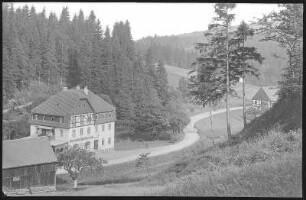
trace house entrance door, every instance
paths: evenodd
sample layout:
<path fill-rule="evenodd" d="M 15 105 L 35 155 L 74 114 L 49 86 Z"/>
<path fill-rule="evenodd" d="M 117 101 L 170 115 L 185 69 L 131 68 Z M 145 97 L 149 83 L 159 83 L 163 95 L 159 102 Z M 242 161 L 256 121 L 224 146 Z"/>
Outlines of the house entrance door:
<path fill-rule="evenodd" d="M 98 140 L 94 140 L 94 149 L 97 150 L 98 150 Z"/>

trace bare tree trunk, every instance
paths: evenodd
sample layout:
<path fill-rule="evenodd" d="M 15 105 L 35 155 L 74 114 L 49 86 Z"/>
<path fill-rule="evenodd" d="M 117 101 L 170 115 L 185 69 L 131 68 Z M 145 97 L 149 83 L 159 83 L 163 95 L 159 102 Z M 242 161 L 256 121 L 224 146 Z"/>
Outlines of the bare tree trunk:
<path fill-rule="evenodd" d="M 78 182 L 76 178 L 74 181 L 74 189 L 77 189 L 78 185 Z"/>
<path fill-rule="evenodd" d="M 212 116 L 212 109 L 214 108 L 211 108 L 210 113 L 210 117 L 211 131 L 211 135 L 213 136 L 211 136 L 213 144 L 213 146 L 215 146 L 214 139 L 213 125 Z"/>
<path fill-rule="evenodd" d="M 228 27 L 228 23 L 227 21 L 226 32 L 226 36 L 227 40 L 226 47 L 226 53 L 227 57 L 226 62 L 226 85 L 227 89 L 226 96 L 226 110 L 227 126 L 227 130 L 228 138 L 232 137 L 231 136 L 231 131 L 230 120 L 230 116 L 229 99 L 229 42 Z"/>
<path fill-rule="evenodd" d="M 242 90 L 243 94 L 243 115 L 244 129 L 246 127 L 247 123 L 246 119 L 246 115 L 245 100 L 245 82 L 244 78 L 245 76 L 243 71 L 243 92 Z"/>
<path fill-rule="evenodd" d="M 38 79 L 38 85 L 40 85 L 40 71 L 39 73 L 39 78 L 38 76 L 39 81 Z"/>
<path fill-rule="evenodd" d="M 243 104 L 243 118 L 244 128 L 245 128 L 247 123 L 246 119 L 246 115 L 245 102 L 245 63 L 243 63 L 243 69 L 242 80 L 243 78 L 242 82 L 243 88 L 242 88 Z M 243 49 L 244 47 L 244 39 L 243 41 Z"/>

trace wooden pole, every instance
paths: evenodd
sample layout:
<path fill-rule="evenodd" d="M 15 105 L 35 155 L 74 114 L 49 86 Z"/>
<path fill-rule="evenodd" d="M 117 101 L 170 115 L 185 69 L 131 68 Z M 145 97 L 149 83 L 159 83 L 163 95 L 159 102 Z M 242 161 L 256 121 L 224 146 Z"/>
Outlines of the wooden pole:
<path fill-rule="evenodd" d="M 227 39 L 226 46 L 226 78 L 226 86 L 227 90 L 226 95 L 226 112 L 227 126 L 227 130 L 228 138 L 232 137 L 231 136 L 230 116 L 229 99 L 229 37 L 228 31 L 229 27 L 228 28 L 229 23 L 227 20 L 226 29 L 226 41 Z"/>

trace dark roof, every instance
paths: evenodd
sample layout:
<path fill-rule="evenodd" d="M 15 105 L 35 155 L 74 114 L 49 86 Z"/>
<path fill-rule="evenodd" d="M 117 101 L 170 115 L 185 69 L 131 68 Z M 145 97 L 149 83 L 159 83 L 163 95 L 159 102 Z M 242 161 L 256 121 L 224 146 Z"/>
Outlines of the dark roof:
<path fill-rule="evenodd" d="M 87 99 L 90 105 L 94 111 L 95 113 L 113 111 L 115 110 L 115 107 L 104 100 L 89 90 L 88 91 L 88 95 L 85 94 L 84 90 L 80 89 L 72 89 L 68 90 L 64 90 L 51 97 L 46 101 L 36 107 L 32 110 L 32 113 L 37 113 L 51 115 L 63 116 L 70 115 L 73 110 L 74 106 L 82 99 Z"/>
<path fill-rule="evenodd" d="M 263 88 L 267 95 L 271 100 L 272 101 L 277 101 L 278 97 L 277 93 L 278 89 L 274 87 L 266 86 L 268 87 L 263 87 Z"/>
<path fill-rule="evenodd" d="M 262 87 L 261 87 L 252 99 L 253 100 L 258 100 L 271 101 L 271 100 L 268 96 L 267 94 Z"/>
<path fill-rule="evenodd" d="M 14 140 L 7 140 L 3 141 L 3 153 L 2 157 L 3 169 L 14 168 L 18 167 L 35 165 L 47 163 L 53 163 L 57 162 L 57 158 L 54 153 L 48 141 L 43 139 L 30 137 L 23 138 Z"/>

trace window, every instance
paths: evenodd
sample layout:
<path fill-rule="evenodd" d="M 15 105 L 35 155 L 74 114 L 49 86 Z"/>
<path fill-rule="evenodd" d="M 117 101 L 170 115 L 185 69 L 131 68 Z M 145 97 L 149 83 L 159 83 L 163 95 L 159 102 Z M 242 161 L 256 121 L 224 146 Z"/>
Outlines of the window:
<path fill-rule="evenodd" d="M 61 137 L 63 137 L 63 130 L 61 128 L 60 133 Z"/>
<path fill-rule="evenodd" d="M 80 135 L 83 135 L 83 128 L 80 128 Z"/>
<path fill-rule="evenodd" d="M 111 138 L 109 136 L 108 140 L 108 144 L 111 144 Z"/>
<path fill-rule="evenodd" d="M 105 124 L 100 125 L 102 126 L 102 132 L 103 132 L 105 128 L 104 125 Z"/>
<path fill-rule="evenodd" d="M 98 127 L 99 126 L 95 125 L 95 132 L 98 132 Z"/>
<path fill-rule="evenodd" d="M 108 126 L 108 130 L 111 130 L 111 123 L 109 123 Z"/>
<path fill-rule="evenodd" d="M 43 116 L 42 115 L 38 115 L 38 120 L 43 120 Z"/>
<path fill-rule="evenodd" d="M 76 131 L 74 130 L 72 130 L 72 137 L 76 137 Z"/>
<path fill-rule="evenodd" d="M 76 115 L 75 118 L 76 123 L 79 123 L 80 122 L 80 118 L 79 115 Z"/>
<path fill-rule="evenodd" d="M 87 114 L 83 114 L 83 121 L 86 122 L 88 121 L 88 115 Z"/>
<path fill-rule="evenodd" d="M 89 149 L 90 147 L 90 142 L 89 141 L 85 143 L 85 149 Z"/>
<path fill-rule="evenodd" d="M 71 116 L 71 123 L 75 123 L 76 119 L 75 116 Z"/>
<path fill-rule="evenodd" d="M 102 139 L 102 146 L 104 146 L 104 139 Z"/>
<path fill-rule="evenodd" d="M 80 118 L 80 124 L 82 127 L 83 123 L 83 115 L 81 115 Z"/>
<path fill-rule="evenodd" d="M 87 129 L 87 134 L 89 135 L 91 132 L 91 128 L 89 126 Z"/>

